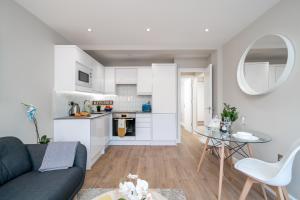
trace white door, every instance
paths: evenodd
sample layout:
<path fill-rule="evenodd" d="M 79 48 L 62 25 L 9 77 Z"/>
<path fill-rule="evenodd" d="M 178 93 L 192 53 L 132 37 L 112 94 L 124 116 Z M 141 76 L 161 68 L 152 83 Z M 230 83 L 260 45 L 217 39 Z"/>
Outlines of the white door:
<path fill-rule="evenodd" d="M 204 109 L 204 124 L 207 126 L 212 118 L 212 65 L 210 64 L 206 69 L 206 70 L 204 73 Z"/>

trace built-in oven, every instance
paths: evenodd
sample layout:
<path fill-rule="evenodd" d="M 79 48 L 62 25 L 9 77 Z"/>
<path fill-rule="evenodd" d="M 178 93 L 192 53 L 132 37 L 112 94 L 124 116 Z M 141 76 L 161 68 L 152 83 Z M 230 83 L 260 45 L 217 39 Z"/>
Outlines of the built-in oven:
<path fill-rule="evenodd" d="M 125 133 L 125 137 L 132 136 L 134 137 L 136 135 L 135 132 L 135 125 L 136 117 L 135 113 L 113 113 L 113 136 L 118 136 L 118 124 L 119 119 L 121 119 L 125 120 L 126 128 Z"/>
<path fill-rule="evenodd" d="M 78 62 L 76 62 L 76 85 L 79 86 L 88 88 L 92 88 L 92 84 L 93 72 L 92 68 L 90 68 Z"/>

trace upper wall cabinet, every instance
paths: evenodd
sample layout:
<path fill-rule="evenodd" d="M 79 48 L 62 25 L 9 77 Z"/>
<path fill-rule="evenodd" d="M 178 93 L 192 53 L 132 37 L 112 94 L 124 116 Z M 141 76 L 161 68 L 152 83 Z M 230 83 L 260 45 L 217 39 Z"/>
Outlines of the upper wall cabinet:
<path fill-rule="evenodd" d="M 104 90 L 106 94 L 115 94 L 115 68 L 113 67 L 105 67 L 105 90 Z"/>
<path fill-rule="evenodd" d="M 116 84 L 137 84 L 137 69 L 135 68 L 119 67 L 121 68 L 115 68 Z"/>
<path fill-rule="evenodd" d="M 104 88 L 104 69 L 103 65 L 98 62 L 78 47 L 74 45 L 55 45 L 55 52 L 54 83 L 54 89 L 57 91 L 72 91 L 91 92 L 95 92 L 102 93 Z"/>
<path fill-rule="evenodd" d="M 104 84 L 105 78 L 105 73 L 104 69 L 105 70 L 103 65 L 97 62 L 95 66 L 96 66 L 95 68 L 94 77 L 96 77 L 92 80 L 94 81 L 93 87 L 95 92 L 104 93 L 104 86 L 105 82 Z"/>
<path fill-rule="evenodd" d="M 293 67 L 294 63 L 294 50 L 293 46 L 289 40 L 285 37 L 281 35 L 267 35 L 262 37 L 252 43 L 243 54 L 238 67 L 237 77 L 238 83 L 242 91 L 250 95 L 258 95 L 265 94 L 274 90 L 282 84 L 288 77 Z"/>
<path fill-rule="evenodd" d="M 152 68 L 150 67 L 140 67 L 138 68 L 137 69 L 137 94 L 140 95 L 152 95 Z"/>
<path fill-rule="evenodd" d="M 153 78 L 152 101 L 152 112 L 156 114 L 173 113 L 177 113 L 177 65 L 175 64 L 153 64 L 152 67 Z"/>

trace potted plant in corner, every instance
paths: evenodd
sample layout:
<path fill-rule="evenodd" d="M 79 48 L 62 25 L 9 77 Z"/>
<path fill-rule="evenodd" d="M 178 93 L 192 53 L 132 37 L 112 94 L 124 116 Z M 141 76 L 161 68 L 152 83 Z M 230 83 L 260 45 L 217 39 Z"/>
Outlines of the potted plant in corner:
<path fill-rule="evenodd" d="M 37 139 L 37 144 L 48 144 L 50 142 L 50 138 L 47 137 L 47 135 L 42 135 L 44 136 L 40 137 L 38 127 L 38 123 L 36 118 L 37 108 L 34 106 L 30 104 L 21 103 L 27 108 L 26 114 L 27 112 L 27 117 L 31 122 L 32 120 L 35 126 L 36 135 Z"/>
<path fill-rule="evenodd" d="M 224 103 L 223 113 L 222 111 L 221 116 L 222 122 L 221 126 L 221 130 L 225 132 L 230 132 L 231 130 L 232 123 L 238 119 L 238 112 L 236 107 L 231 106 L 228 104 Z"/>

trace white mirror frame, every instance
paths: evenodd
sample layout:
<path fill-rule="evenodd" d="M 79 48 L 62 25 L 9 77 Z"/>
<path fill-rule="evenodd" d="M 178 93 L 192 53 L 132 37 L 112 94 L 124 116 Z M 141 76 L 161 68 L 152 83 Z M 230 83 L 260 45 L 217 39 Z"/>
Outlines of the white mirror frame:
<path fill-rule="evenodd" d="M 294 66 L 295 54 L 294 48 L 290 40 L 284 36 L 280 34 L 269 34 L 261 37 L 252 42 L 245 51 L 240 59 L 238 66 L 237 72 L 237 76 L 238 84 L 241 90 L 245 93 L 249 95 L 261 95 L 272 92 L 273 91 L 277 88 L 284 82 L 287 80 Z M 285 43 L 288 51 L 288 56 L 286 65 L 284 70 L 282 74 L 278 80 L 272 88 L 269 88 L 264 91 L 260 92 L 253 90 L 248 84 L 244 75 L 244 62 L 247 55 L 250 50 L 257 41 L 264 37 L 270 35 L 277 36 L 281 38 Z"/>

